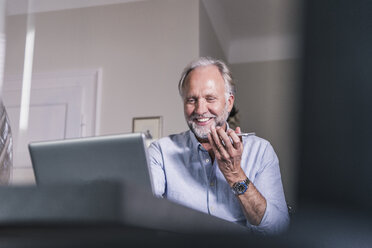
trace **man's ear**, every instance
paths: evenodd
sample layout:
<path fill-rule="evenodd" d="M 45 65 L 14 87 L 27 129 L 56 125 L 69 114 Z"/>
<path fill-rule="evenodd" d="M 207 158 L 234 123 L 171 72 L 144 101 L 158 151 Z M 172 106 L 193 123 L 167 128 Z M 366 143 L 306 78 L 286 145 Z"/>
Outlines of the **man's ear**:
<path fill-rule="evenodd" d="M 228 100 L 227 105 L 228 103 L 228 112 L 231 112 L 232 109 L 234 104 L 234 99 L 235 101 L 234 95 L 230 94 Z"/>

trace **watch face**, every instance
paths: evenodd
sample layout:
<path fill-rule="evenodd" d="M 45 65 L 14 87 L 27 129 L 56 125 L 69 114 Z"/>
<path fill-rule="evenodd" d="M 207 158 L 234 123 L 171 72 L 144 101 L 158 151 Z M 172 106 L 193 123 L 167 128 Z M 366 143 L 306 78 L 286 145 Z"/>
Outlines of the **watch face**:
<path fill-rule="evenodd" d="M 242 194 L 247 190 L 247 186 L 244 182 L 240 182 L 236 184 L 234 188 L 237 194 Z"/>

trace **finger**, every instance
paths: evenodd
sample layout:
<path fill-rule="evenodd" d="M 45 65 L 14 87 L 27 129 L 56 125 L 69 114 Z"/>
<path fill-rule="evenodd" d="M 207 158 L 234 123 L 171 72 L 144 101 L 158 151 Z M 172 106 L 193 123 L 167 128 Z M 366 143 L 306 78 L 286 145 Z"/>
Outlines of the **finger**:
<path fill-rule="evenodd" d="M 240 127 L 236 127 L 235 132 L 235 133 L 240 134 L 241 132 L 241 128 Z M 240 140 L 242 140 L 241 136 L 240 135 Z"/>
<path fill-rule="evenodd" d="M 212 127 L 211 130 L 211 135 L 215 144 L 217 149 L 221 155 L 222 156 L 226 158 L 228 157 L 228 154 L 226 150 L 225 151 L 225 147 L 221 140 L 216 128 Z M 217 127 L 218 129 L 220 128 L 218 127 Z"/>
<path fill-rule="evenodd" d="M 208 140 L 210 144 L 212 147 L 212 149 L 216 158 L 216 159 L 220 159 L 221 156 L 219 151 L 218 150 L 218 149 L 212 137 L 212 135 L 210 132 L 208 135 Z"/>
<path fill-rule="evenodd" d="M 215 136 L 216 136 L 214 128 L 211 128 L 211 132 L 209 133 L 208 138 L 209 142 L 214 150 L 215 154 L 217 152 L 219 152 L 218 143 L 217 145 L 216 140 Z"/>
<path fill-rule="evenodd" d="M 231 129 L 228 133 L 228 134 L 231 138 L 233 142 L 233 147 L 238 150 L 239 149 L 241 148 L 242 142 L 241 144 L 242 140 L 241 141 L 242 137 L 237 136 L 236 131 L 235 132 L 232 130 Z"/>
<path fill-rule="evenodd" d="M 225 153 L 227 149 L 227 154 L 223 153 L 221 154 L 227 158 L 230 158 L 228 157 L 232 156 L 233 149 L 234 149 L 231 141 L 229 137 L 226 133 L 222 128 L 218 127 L 217 129 L 216 127 L 216 133 L 217 131 L 218 135 L 225 145 L 224 144 L 225 149 Z"/>
<path fill-rule="evenodd" d="M 236 131 L 230 130 L 229 129 L 228 134 L 233 142 L 233 144 L 240 142 L 240 138 L 237 134 Z"/>
<path fill-rule="evenodd" d="M 236 127 L 235 132 L 237 133 L 241 133 L 241 128 L 240 127 Z"/>
<path fill-rule="evenodd" d="M 235 132 L 235 133 L 240 134 L 241 132 L 241 128 L 240 127 L 236 127 Z M 244 140 L 243 139 L 242 136 L 239 137 L 240 141 Z"/>

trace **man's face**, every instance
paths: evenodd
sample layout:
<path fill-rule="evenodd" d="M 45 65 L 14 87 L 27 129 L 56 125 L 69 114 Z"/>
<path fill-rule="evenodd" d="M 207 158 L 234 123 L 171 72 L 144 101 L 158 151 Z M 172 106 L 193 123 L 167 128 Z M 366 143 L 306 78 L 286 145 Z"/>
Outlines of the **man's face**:
<path fill-rule="evenodd" d="M 213 65 L 205 66 L 199 67 L 190 72 L 186 79 L 184 87 L 184 111 L 186 120 L 189 127 L 198 138 L 206 140 L 212 126 L 220 126 L 225 127 L 225 123 L 227 119 L 228 115 L 232 108 L 234 100 L 234 96 L 230 95 L 227 102 L 225 96 L 225 87 L 224 80 L 217 67 Z"/>

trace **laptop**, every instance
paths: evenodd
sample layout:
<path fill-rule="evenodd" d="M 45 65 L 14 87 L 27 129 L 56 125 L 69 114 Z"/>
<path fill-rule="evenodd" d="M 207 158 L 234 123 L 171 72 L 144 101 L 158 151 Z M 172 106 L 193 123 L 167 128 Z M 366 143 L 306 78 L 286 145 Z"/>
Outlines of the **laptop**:
<path fill-rule="evenodd" d="M 144 134 L 138 133 L 124 134 L 81 138 L 29 143 L 29 150 L 37 184 L 42 185 L 76 183 L 98 181 L 117 181 L 131 184 L 152 192 L 152 185 L 148 166 L 147 151 L 145 144 L 145 138 Z"/>

